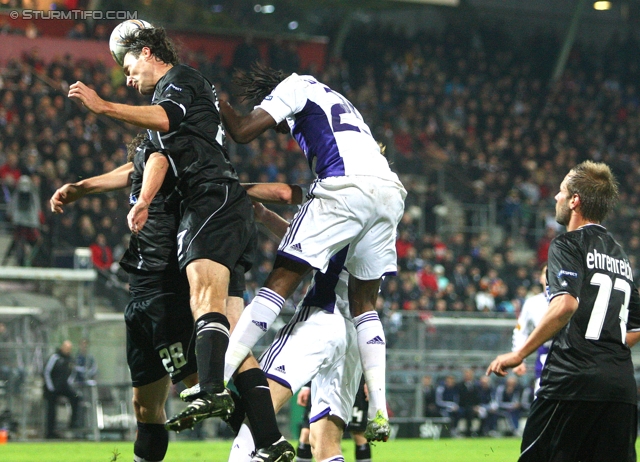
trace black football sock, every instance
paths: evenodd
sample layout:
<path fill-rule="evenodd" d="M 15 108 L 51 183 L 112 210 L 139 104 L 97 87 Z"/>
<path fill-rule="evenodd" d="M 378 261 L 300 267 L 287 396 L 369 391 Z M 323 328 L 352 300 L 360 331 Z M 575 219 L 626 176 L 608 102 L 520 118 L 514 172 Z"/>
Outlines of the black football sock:
<path fill-rule="evenodd" d="M 159 462 L 163 461 L 167 451 L 168 445 L 168 433 L 163 424 L 153 424 L 137 422 L 137 430 L 136 439 L 134 445 L 134 462 Z"/>
<path fill-rule="evenodd" d="M 229 390 L 235 405 L 233 413 L 225 420 L 236 436 L 237 436 L 243 423 L 246 416 L 245 410 L 242 401 L 241 397 L 233 391 Z"/>
<path fill-rule="evenodd" d="M 308 444 L 304 444 L 306 443 L 299 442 L 297 450 L 296 462 L 305 462 L 309 461 L 310 462 L 312 459 L 312 455 L 311 446 Z"/>
<path fill-rule="evenodd" d="M 369 443 L 364 443 L 366 444 L 356 446 L 355 453 L 356 461 L 361 462 L 371 462 L 371 448 Z"/>
<path fill-rule="evenodd" d="M 255 444 L 258 449 L 267 447 L 279 440 L 282 436 L 278 428 L 269 388 L 264 372 L 261 369 L 255 368 L 243 372 L 239 374 L 234 378 L 234 382 L 241 397 L 241 401 L 243 405 L 250 424 Z"/>
<path fill-rule="evenodd" d="M 229 331 L 230 325 L 225 315 L 215 312 L 203 314 L 196 322 L 196 343 L 195 347 L 200 386 L 201 390 L 207 393 L 218 393 L 224 390 L 224 381 L 223 377 L 224 371 L 225 355 L 229 341 Z"/>

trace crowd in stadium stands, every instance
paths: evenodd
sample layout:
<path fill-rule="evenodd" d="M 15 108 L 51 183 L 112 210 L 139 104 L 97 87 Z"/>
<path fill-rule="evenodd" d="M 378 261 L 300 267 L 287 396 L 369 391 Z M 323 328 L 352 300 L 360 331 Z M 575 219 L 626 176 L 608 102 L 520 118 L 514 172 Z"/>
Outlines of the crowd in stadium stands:
<path fill-rule="evenodd" d="M 637 271 L 635 256 L 640 248 L 640 183 L 633 180 L 640 172 L 638 132 L 640 49 L 632 39 L 619 39 L 598 53 L 579 43 L 573 48 L 565 74 L 556 85 L 547 84 L 558 48 L 557 40 L 539 36 L 519 43 L 505 39 L 500 30 L 470 32 L 451 28 L 440 34 L 421 34 L 411 39 L 389 30 L 383 34 L 376 28 L 355 29 L 348 38 L 343 60 L 331 60 L 322 71 L 301 68 L 346 95 L 361 111 L 377 139 L 388 147 L 386 153 L 398 173 L 408 176 L 407 211 L 398 232 L 399 275 L 384 282 L 379 303 L 387 321 L 401 311 L 517 312 L 526 296 L 539 291 L 535 274 L 546 258 L 546 248 L 559 229 L 553 224 L 554 196 L 565 172 L 585 158 L 608 162 L 621 183 L 621 202 L 611 221 L 605 223 L 624 244 Z M 0 197 L 8 224 L 16 217 L 6 213 L 24 174 L 30 177 L 42 207 L 31 234 L 14 232 L 14 238 L 26 245 L 28 255 L 20 263 L 44 266 L 55 264 L 59 255 L 76 247 L 90 247 L 95 267 L 108 271 L 115 266 L 129 238 L 126 225 L 127 195 L 123 192 L 84 198 L 57 217 L 48 212 L 48 198 L 61 184 L 106 172 L 126 162 L 126 147 L 137 131 L 91 114 L 66 97 L 68 85 L 78 80 L 92 85 L 107 100 L 142 105 L 149 101 L 125 86 L 122 71 L 112 63 L 74 61 L 69 55 L 47 63 L 34 51 L 20 59 L 4 63 L 0 80 Z M 295 141 L 288 136 L 270 132 L 247 145 L 229 144 L 229 151 L 243 181 L 305 183 L 312 181 L 310 170 Z M 463 204 L 496 204 L 506 238 L 496 244 L 488 232 L 439 234 L 435 224 L 435 210 L 446 195 Z M 233 98 L 233 70 L 189 51 L 184 62 L 198 68 L 215 84 L 222 98 Z M 277 246 L 265 237 L 250 279 L 250 288 L 260 287 L 271 268 Z M 293 72 L 298 65 L 294 50 L 274 48 L 270 56 L 274 64 Z M 539 237 L 529 232 L 535 208 L 546 208 L 550 217 L 546 235 Z M 256 47 L 247 39 L 235 67 L 247 67 L 242 57 Z M 429 179 L 427 190 L 417 191 L 416 176 Z M 442 172 L 442 182 L 433 181 L 435 172 Z M 523 248 L 534 256 L 522 260 Z M 282 210 L 290 218 L 292 210 Z"/>
<path fill-rule="evenodd" d="M 534 396 L 532 385 L 523 386 L 515 376 L 509 376 L 506 380 L 493 383 L 490 377 L 483 375 L 477 377 L 472 369 L 465 369 L 459 380 L 453 374 L 448 374 L 436 381 L 431 375 L 425 375 L 422 380 L 423 417 L 446 419 L 452 436 L 483 436 L 520 435 L 521 431 L 520 419 L 527 416 Z"/>

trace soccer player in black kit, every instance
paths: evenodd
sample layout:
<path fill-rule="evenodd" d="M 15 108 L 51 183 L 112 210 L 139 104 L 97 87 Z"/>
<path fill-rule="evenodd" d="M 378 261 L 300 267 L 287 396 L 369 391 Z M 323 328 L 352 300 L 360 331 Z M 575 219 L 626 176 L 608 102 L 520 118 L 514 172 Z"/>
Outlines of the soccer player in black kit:
<path fill-rule="evenodd" d="M 640 302 L 628 258 L 623 249 L 600 223 L 617 202 L 619 188 L 607 164 L 586 161 L 573 168 L 565 177 L 556 196 L 556 221 L 567 228 L 568 232 L 553 239 L 549 249 L 547 277 L 550 301 L 548 311 L 520 349 L 514 352 L 498 356 L 487 369 L 487 374 L 506 375 L 506 369 L 517 366 L 547 340 L 553 337 L 552 345 L 543 370 L 539 389 L 524 430 L 520 462 L 538 461 L 624 462 L 636 460 L 635 445 L 637 430 L 637 395 L 630 349 L 640 338 Z"/>
<path fill-rule="evenodd" d="M 164 410 L 171 382 L 175 384 L 181 380 L 188 388 L 198 383 L 195 353 L 191 340 L 194 326 L 189 303 L 189 286 L 185 275 L 178 268 L 175 237 L 179 219 L 176 209 L 165 201 L 173 190 L 175 181 L 169 177 L 157 191 L 151 191 L 155 197 L 150 203 L 148 220 L 139 233 L 132 235 L 129 247 L 120 263 L 128 274 L 131 300 L 125 310 L 127 333 L 127 359 L 132 378 L 134 408 L 137 426 L 134 454 L 139 462 L 163 460 L 167 450 L 168 435 L 164 425 L 166 418 Z M 109 173 L 64 185 L 55 192 L 50 200 L 52 213 L 62 213 L 64 205 L 71 203 L 86 195 L 106 192 L 131 186 L 130 201 L 132 205 L 147 194 L 141 190 L 144 170 L 163 169 L 160 154 L 147 152 L 152 146 L 147 139 L 139 145 L 137 138 L 129 148 L 129 162 Z M 242 298 L 245 284 L 244 273 L 240 271 L 232 275 L 229 290 L 228 308 L 237 319 L 244 303 Z M 241 400 L 244 408 L 251 407 L 247 401 L 256 397 L 251 385 L 255 380 L 256 372 L 249 362 L 235 378 L 237 387 L 244 392 Z M 265 444 L 272 432 L 260 432 L 264 427 L 277 428 L 275 417 L 248 413 L 250 424 L 257 430 L 256 441 Z"/>
<path fill-rule="evenodd" d="M 183 382 L 186 386 L 193 386 L 198 380 L 194 348 L 189 348 L 193 331 L 193 321 L 189 305 L 189 287 L 186 277 L 178 268 L 175 237 L 179 216 L 165 205 L 165 198 L 172 192 L 173 186 L 169 180 L 159 191 L 150 207 L 151 213 L 146 227 L 139 233 L 131 236 L 129 246 L 120 263 L 128 275 L 131 300 L 125 309 L 124 316 L 126 324 L 127 360 L 132 378 L 134 411 L 137 423 L 136 440 L 134 444 L 135 461 L 160 461 L 164 459 L 168 445 L 168 431 L 163 427 L 166 419 L 165 406 L 171 383 Z M 64 205 L 71 203 L 88 194 L 101 193 L 124 188 L 131 184 L 130 202 L 134 203 L 140 196 L 145 159 L 149 168 L 156 168 L 157 159 L 149 156 L 146 150 L 152 148 L 148 140 L 138 147 L 130 146 L 129 162 L 111 172 L 70 184 L 65 184 L 54 193 L 50 201 L 53 213 L 62 213 Z"/>
<path fill-rule="evenodd" d="M 176 179 L 174 194 L 167 200 L 179 202 L 180 216 L 177 237 L 177 256 L 180 269 L 186 272 L 190 288 L 190 304 L 196 327 L 195 349 L 199 376 L 200 393 L 183 411 L 166 422 L 167 429 L 180 431 L 207 417 L 231 415 L 234 403 L 223 381 L 224 356 L 228 345 L 230 324 L 226 315 L 226 302 L 231 275 L 250 270 L 255 249 L 256 233 L 252 207 L 223 146 L 224 134 L 220 121 L 217 97 L 213 86 L 196 70 L 179 63 L 175 49 L 161 27 L 138 30 L 123 39 L 128 51 L 123 60 L 123 70 L 127 78 L 127 84 L 145 95 L 153 95 L 152 105 L 140 107 L 107 102 L 80 81 L 70 86 L 69 96 L 83 103 L 90 111 L 146 128 L 154 151 L 162 154 L 165 170 L 169 170 Z M 294 450 L 280 435 L 277 429 L 265 428 L 270 437 L 279 436 L 268 447 L 274 452 L 256 460 L 291 460 Z M 140 196 L 129 214 L 128 221 L 134 234 L 140 232 L 148 216 L 149 201 Z M 256 375 L 249 385 L 254 390 L 268 390 L 265 377 Z M 149 189 L 157 189 L 165 178 L 161 175 L 148 179 Z"/>

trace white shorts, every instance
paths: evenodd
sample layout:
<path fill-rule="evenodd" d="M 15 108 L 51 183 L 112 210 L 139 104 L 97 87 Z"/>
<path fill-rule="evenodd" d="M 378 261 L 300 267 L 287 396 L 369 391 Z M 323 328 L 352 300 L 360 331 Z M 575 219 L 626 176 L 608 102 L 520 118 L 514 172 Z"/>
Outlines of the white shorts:
<path fill-rule="evenodd" d="M 337 311 L 331 313 L 316 307 L 300 307 L 296 312 L 290 322 L 280 329 L 271 345 L 260 358 L 259 362 L 267 377 L 290 389 L 294 394 L 312 380 L 312 406 L 310 416 L 311 422 L 328 415 L 334 415 L 349 423 L 362 372 L 357 344 L 355 327 L 351 319 L 347 319 Z"/>
<path fill-rule="evenodd" d="M 324 273 L 331 257 L 346 246 L 350 245 L 345 265 L 350 274 L 361 280 L 375 280 L 386 274 L 393 274 L 397 271 L 396 230 L 404 212 L 404 200 L 407 193 L 400 183 L 369 176 L 348 176 L 344 177 L 333 177 L 314 181 L 309 192 L 311 199 L 303 205 L 293 219 L 277 251 L 288 258 L 305 262 Z"/>

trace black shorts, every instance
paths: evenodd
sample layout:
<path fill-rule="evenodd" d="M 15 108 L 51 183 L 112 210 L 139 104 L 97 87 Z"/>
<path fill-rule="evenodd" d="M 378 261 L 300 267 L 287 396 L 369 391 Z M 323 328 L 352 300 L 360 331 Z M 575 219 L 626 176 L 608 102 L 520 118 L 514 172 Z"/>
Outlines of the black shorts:
<path fill-rule="evenodd" d="M 363 432 L 366 430 L 368 410 L 369 405 L 364 390 L 364 378 L 362 378 L 356 395 L 352 414 L 352 418 L 347 427 L 347 431 L 359 432 Z"/>
<path fill-rule="evenodd" d="M 194 323 L 189 302 L 189 287 L 185 275 L 168 279 L 160 274 L 154 279 L 146 275 L 137 279 L 135 274 L 130 276 L 130 283 L 136 284 L 137 280 L 144 282 L 144 290 L 137 291 L 132 287 L 131 293 L 137 293 L 127 306 L 124 312 L 127 332 L 127 359 L 130 370 L 133 386 L 138 387 L 152 383 L 169 374 L 174 384 L 197 371 L 195 347 L 192 343 Z"/>
<path fill-rule="evenodd" d="M 519 462 L 555 461 L 570 462 L 598 462 L 607 461 L 628 462 L 636 460 L 635 445 L 637 430 L 637 406 L 626 403 L 555 400 L 538 397 L 533 403 L 524 431 Z"/>
<path fill-rule="evenodd" d="M 190 262 L 197 259 L 207 259 L 225 265 L 232 273 L 238 264 L 243 267 L 245 272 L 251 269 L 255 256 L 257 244 L 257 234 L 252 205 L 243 187 L 237 182 L 224 182 L 222 183 L 210 183 L 194 189 L 191 196 L 183 200 L 181 212 L 182 216 L 177 235 L 178 259 L 181 270 Z"/>

